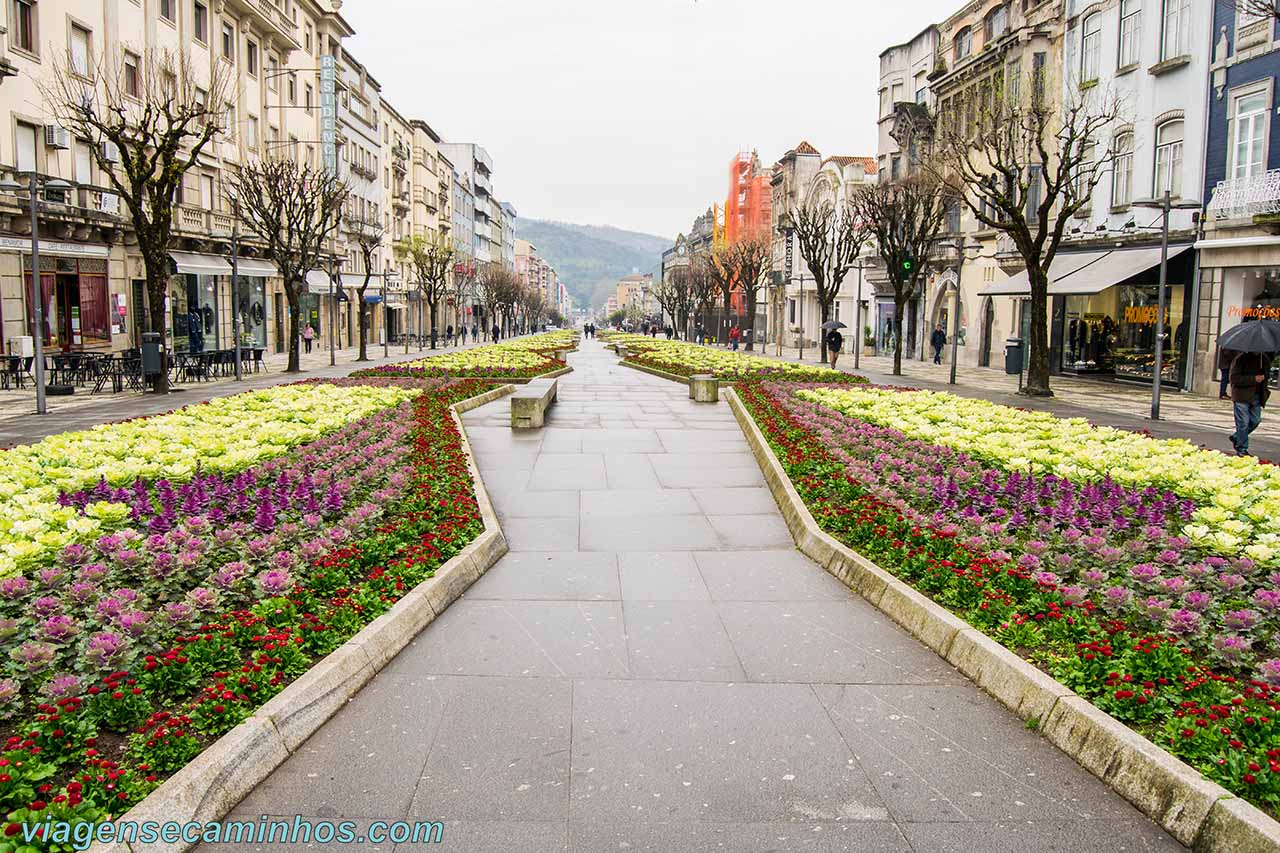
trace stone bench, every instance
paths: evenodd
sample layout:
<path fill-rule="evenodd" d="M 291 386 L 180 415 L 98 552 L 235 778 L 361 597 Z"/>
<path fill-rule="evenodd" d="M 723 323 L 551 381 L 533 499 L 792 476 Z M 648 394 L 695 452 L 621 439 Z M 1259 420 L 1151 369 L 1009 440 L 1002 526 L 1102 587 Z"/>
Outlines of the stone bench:
<path fill-rule="evenodd" d="M 556 401 L 558 387 L 556 378 L 535 379 L 517 389 L 510 397 L 512 429 L 534 429 L 543 427 L 546 410 Z"/>
<path fill-rule="evenodd" d="M 718 401 L 718 380 L 713 375 L 705 374 L 689 376 L 689 398 L 697 402 L 709 402 L 713 403 Z"/>

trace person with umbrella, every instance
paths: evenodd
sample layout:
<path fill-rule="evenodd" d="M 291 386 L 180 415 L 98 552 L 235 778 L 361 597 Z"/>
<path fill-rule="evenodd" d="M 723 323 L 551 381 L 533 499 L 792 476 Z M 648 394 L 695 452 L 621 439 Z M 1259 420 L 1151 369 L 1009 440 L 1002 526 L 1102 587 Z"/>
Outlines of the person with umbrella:
<path fill-rule="evenodd" d="M 1232 445 L 1240 456 L 1249 456 L 1249 437 L 1261 422 L 1263 409 L 1269 396 L 1267 381 L 1274 352 L 1280 352 L 1280 322 L 1269 320 L 1256 320 L 1240 324 L 1220 337 L 1218 347 L 1238 353 L 1232 361 L 1229 373 L 1230 390 L 1236 429 L 1231 437 Z"/>
<path fill-rule="evenodd" d="M 837 359 L 843 344 L 843 337 L 838 330 L 847 326 L 843 323 L 838 321 L 829 321 L 821 327 L 826 330 L 825 343 L 831 369 L 836 369 Z"/>

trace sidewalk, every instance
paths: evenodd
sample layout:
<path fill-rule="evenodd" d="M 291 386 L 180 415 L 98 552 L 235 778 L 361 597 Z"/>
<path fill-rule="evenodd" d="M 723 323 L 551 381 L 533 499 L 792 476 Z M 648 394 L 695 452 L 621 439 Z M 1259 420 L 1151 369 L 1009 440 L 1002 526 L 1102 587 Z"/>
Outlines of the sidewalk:
<path fill-rule="evenodd" d="M 191 404 L 234 394 L 312 378 L 344 377 L 356 370 L 411 360 L 433 354 L 428 345 L 421 350 L 414 344 L 406 355 L 403 344 L 389 347 L 388 357 L 384 358 L 382 344 L 368 346 L 369 361 L 357 362 L 358 347 L 336 350 L 336 365 L 329 366 L 329 350 L 316 348 L 300 357 L 302 373 L 286 374 L 287 353 L 264 356 L 265 371 L 259 373 L 245 372 L 240 382 L 229 376 L 211 381 L 182 383 L 172 387 L 170 394 L 162 397 L 135 391 L 113 394 L 106 391 L 95 394 L 79 387 L 71 397 L 47 397 L 47 415 L 40 417 L 35 415 L 35 388 L 0 391 L 0 447 L 33 442 L 52 434 L 88 428 L 98 424 L 165 412 Z M 454 351 L 465 348 L 438 346 L 434 353 Z M 465 349 L 479 345 L 470 341 Z"/>
<path fill-rule="evenodd" d="M 460 851 L 648 851 L 1181 850 L 1162 830 L 891 621 L 798 552 L 728 404 L 693 404 L 683 386 L 620 366 L 597 342 L 585 341 L 542 430 L 512 432 L 506 400 L 491 403 L 464 416 L 467 434 L 511 550 L 234 810 L 228 820 L 298 814 L 356 821 L 441 820 L 445 849 Z"/>
<path fill-rule="evenodd" d="M 957 385 L 949 385 L 950 365 L 903 358 L 901 376 L 892 376 L 892 357 L 861 356 L 859 369 L 854 369 L 854 355 L 845 353 L 837 360 L 840 371 L 859 374 L 878 384 L 895 385 L 942 391 L 1026 409 L 1051 412 L 1062 417 L 1083 417 L 1094 423 L 1136 431 L 1146 431 L 1159 438 L 1183 438 L 1203 446 L 1232 453 L 1229 436 L 1235 429 L 1230 402 L 1195 394 L 1165 389 L 1161 396 L 1161 421 L 1150 421 L 1151 386 L 1119 381 L 1081 379 L 1067 376 L 1051 376 L 1052 398 L 1032 398 L 1018 394 L 1018 377 L 998 369 L 961 366 L 957 370 Z M 1251 439 L 1251 451 L 1262 458 L 1280 461 L 1280 412 L 1268 411 Z M 804 363 L 819 364 L 819 350 L 806 347 Z M 770 344 L 752 354 L 775 358 L 776 348 Z M 782 360 L 798 362 L 798 351 L 784 347 Z"/>

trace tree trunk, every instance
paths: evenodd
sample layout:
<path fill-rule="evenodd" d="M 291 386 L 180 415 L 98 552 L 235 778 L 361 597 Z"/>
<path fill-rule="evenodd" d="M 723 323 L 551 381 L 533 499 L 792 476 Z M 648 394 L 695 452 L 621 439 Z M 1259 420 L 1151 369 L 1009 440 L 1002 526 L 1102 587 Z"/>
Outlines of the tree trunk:
<path fill-rule="evenodd" d="M 820 321 L 818 334 L 820 345 L 820 352 L 821 360 L 824 364 L 828 362 L 828 357 L 825 330 L 821 327 L 829 320 L 830 303 L 824 303 L 820 301 Z"/>
<path fill-rule="evenodd" d="M 300 373 L 300 341 L 301 335 L 300 322 L 300 311 L 298 294 L 296 288 L 286 285 L 286 292 L 289 314 L 289 350 L 288 365 L 286 369 L 287 373 Z"/>
<path fill-rule="evenodd" d="M 901 366 L 903 345 L 902 330 L 903 313 L 906 302 L 905 298 L 895 293 L 895 310 L 893 324 L 895 342 L 894 353 L 893 375 L 902 376 L 902 370 Z"/>
<path fill-rule="evenodd" d="M 368 284 L 367 278 L 365 285 L 358 289 L 358 306 L 359 352 L 357 361 L 368 361 L 367 350 L 368 309 L 365 300 L 365 294 Z"/>
<path fill-rule="evenodd" d="M 747 327 L 744 333 L 747 335 L 746 351 L 750 352 L 754 352 L 754 325 L 756 314 L 756 295 L 754 291 L 748 290 L 746 294 L 746 310 L 747 314 L 746 321 Z"/>
<path fill-rule="evenodd" d="M 1037 265 L 1028 267 L 1031 293 L 1030 306 L 1031 313 L 1027 380 L 1023 393 L 1029 396 L 1042 397 L 1051 397 L 1048 335 L 1048 275 Z"/>
<path fill-rule="evenodd" d="M 436 349 L 437 345 L 437 312 L 438 298 L 433 300 L 428 300 L 428 306 L 430 313 L 430 323 L 431 349 Z"/>

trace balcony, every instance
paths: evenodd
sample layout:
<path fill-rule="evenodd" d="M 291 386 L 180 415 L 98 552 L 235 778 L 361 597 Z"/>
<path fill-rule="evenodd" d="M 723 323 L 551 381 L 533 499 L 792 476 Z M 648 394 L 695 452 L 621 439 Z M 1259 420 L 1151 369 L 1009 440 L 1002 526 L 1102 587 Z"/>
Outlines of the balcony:
<path fill-rule="evenodd" d="M 241 15 L 250 17 L 256 26 L 269 35 L 274 36 L 285 42 L 290 49 L 299 49 L 301 45 L 296 34 L 297 26 L 273 0 L 227 0 L 227 6 Z"/>
<path fill-rule="evenodd" d="M 1210 215 L 1220 219 L 1237 219 L 1278 214 L 1280 210 L 1280 168 L 1249 177 L 1220 181 L 1214 188 L 1207 210 Z"/>
<path fill-rule="evenodd" d="M 1014 241 L 1007 234 L 1000 234 L 996 239 L 995 259 L 1002 270 L 1010 275 L 1026 270 L 1025 262 Z"/>
<path fill-rule="evenodd" d="M 175 207 L 174 230 L 181 235 L 201 237 L 209 236 L 226 237 L 232 235 L 235 221 L 233 215 L 204 209 L 194 205 L 180 204 Z"/>
<path fill-rule="evenodd" d="M 477 191 L 492 195 L 492 185 L 489 175 L 477 170 L 473 174 L 474 186 Z"/>

